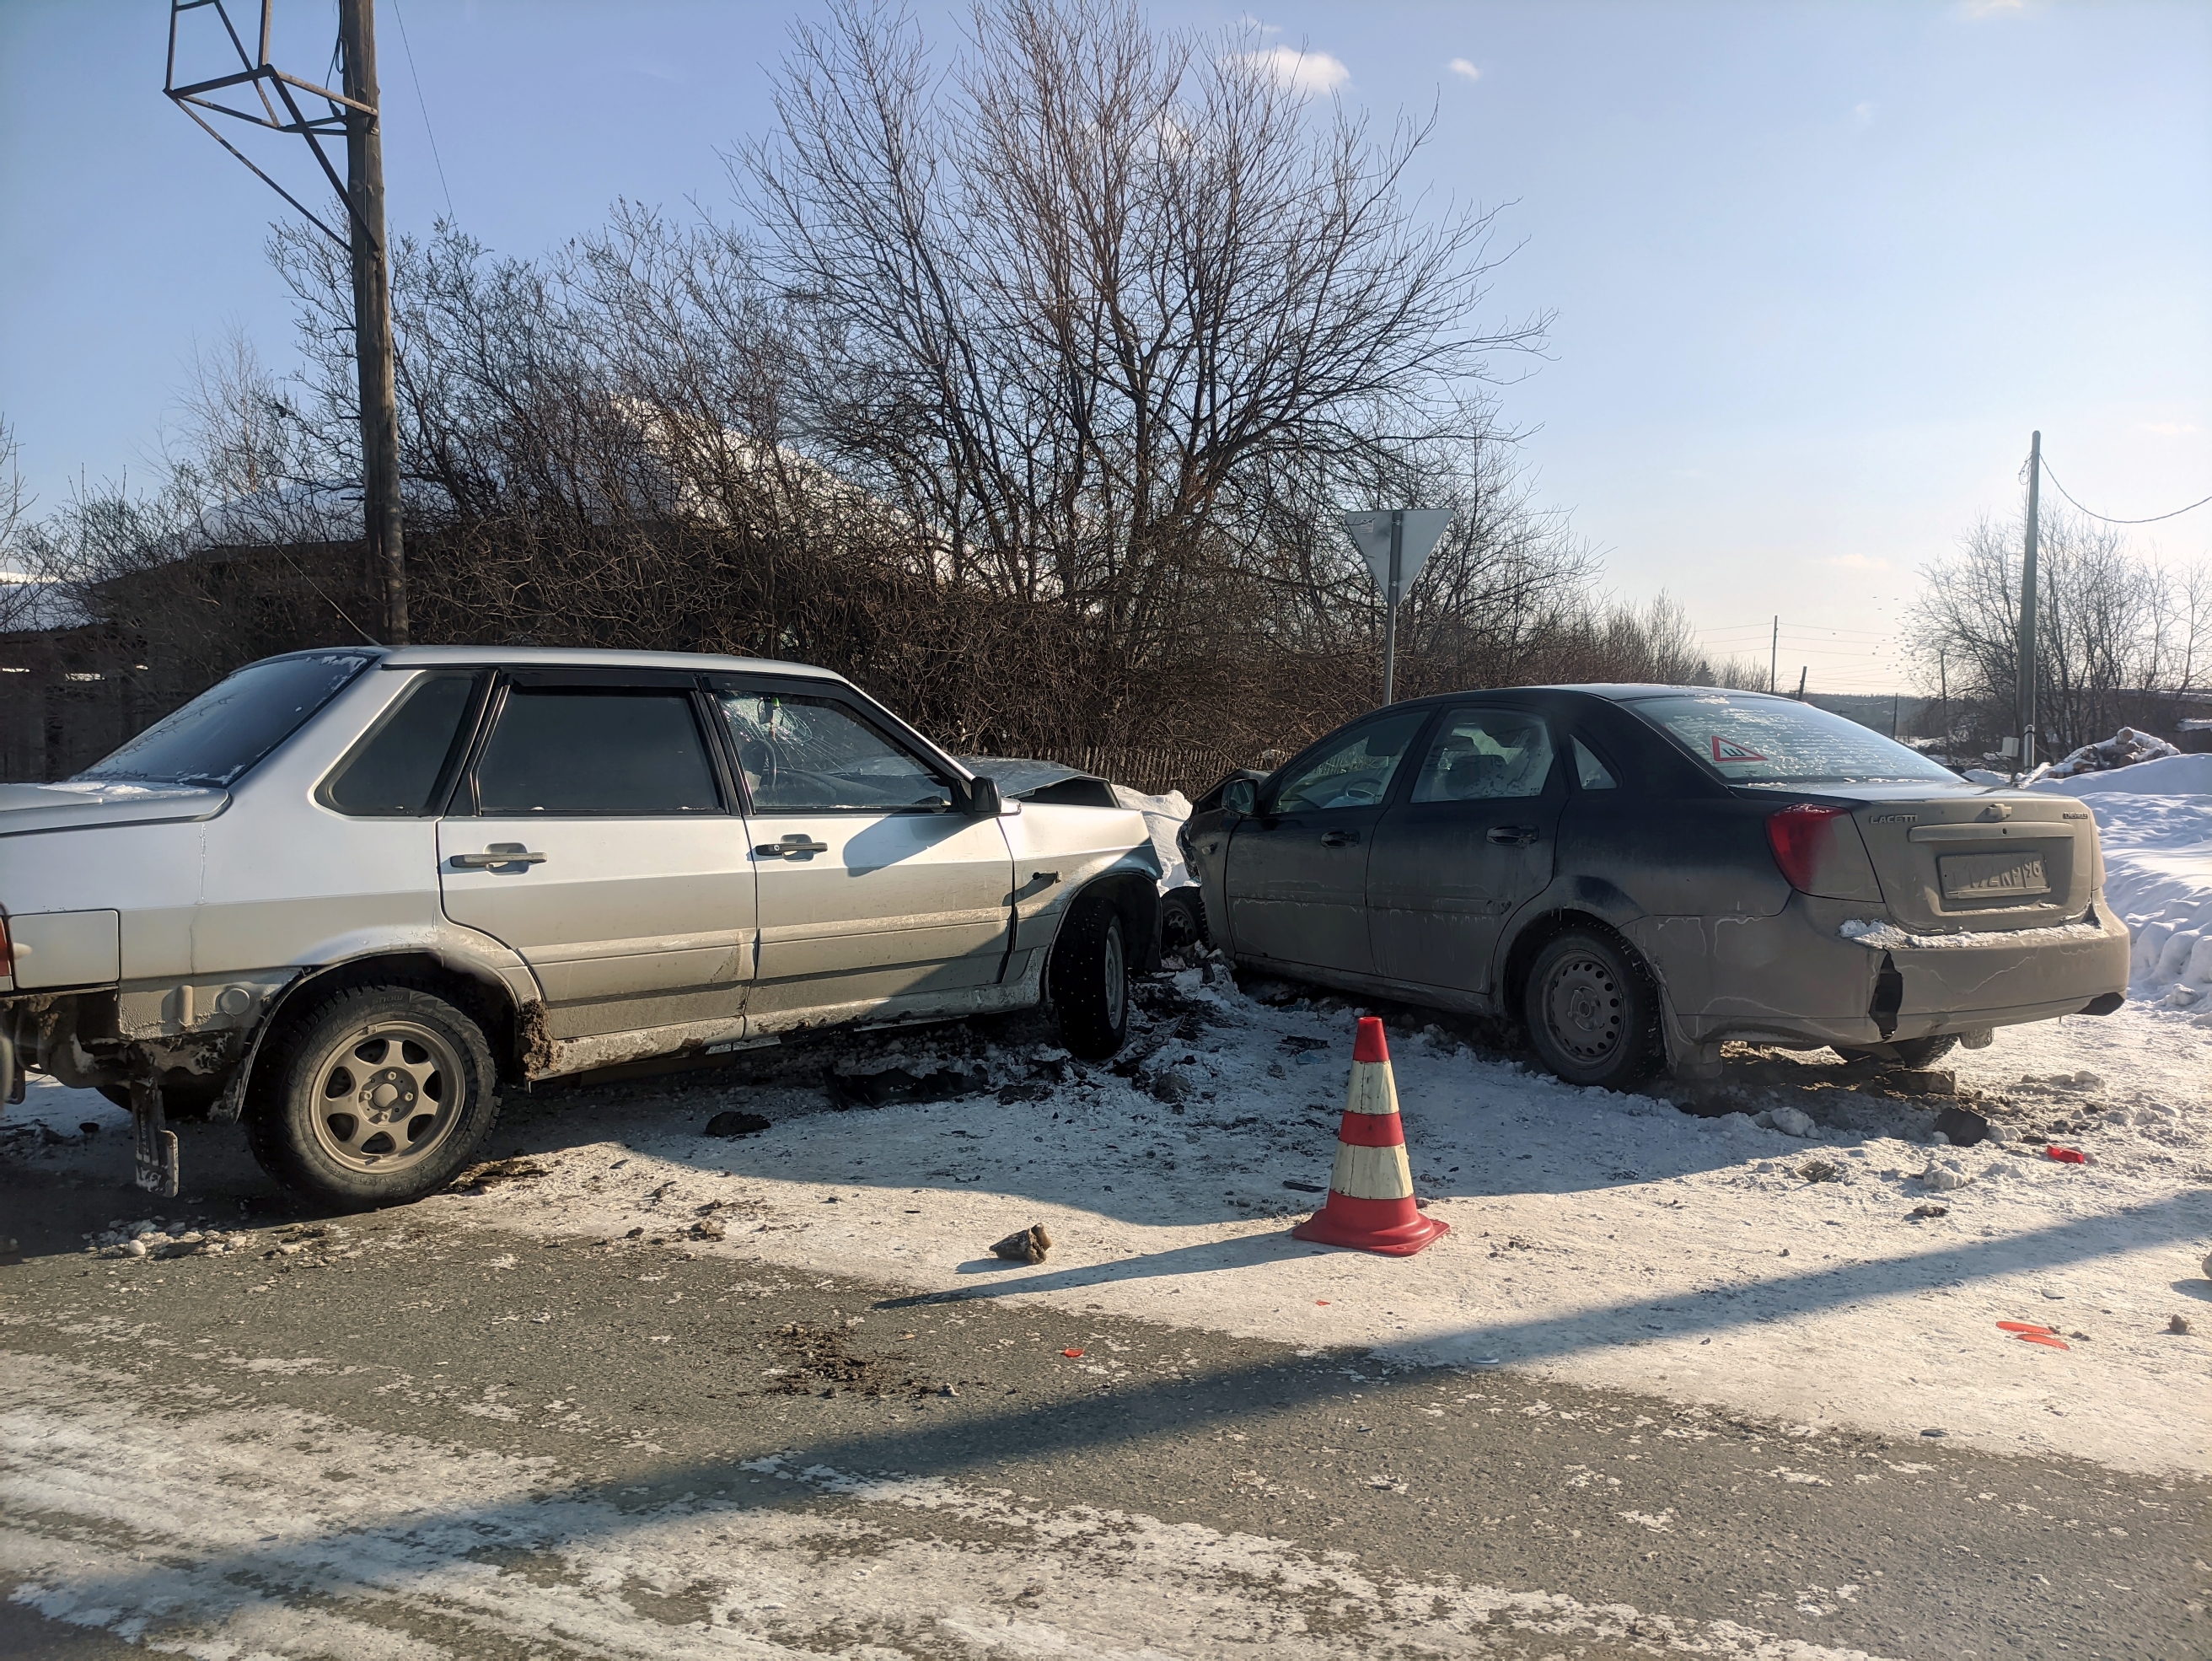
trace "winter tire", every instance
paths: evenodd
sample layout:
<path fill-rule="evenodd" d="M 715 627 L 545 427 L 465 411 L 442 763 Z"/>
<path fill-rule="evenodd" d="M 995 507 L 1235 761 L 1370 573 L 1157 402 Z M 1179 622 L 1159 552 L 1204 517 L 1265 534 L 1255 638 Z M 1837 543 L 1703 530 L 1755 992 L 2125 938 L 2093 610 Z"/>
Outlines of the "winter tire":
<path fill-rule="evenodd" d="M 1543 1065 L 1569 1084 L 1620 1091 L 1632 1090 L 1655 1071 L 1659 1059 L 1656 991 L 1646 973 L 1620 945 L 1601 934 L 1578 929 L 1562 934 L 1542 947 L 1529 970 L 1523 1013 L 1533 1046 Z"/>
<path fill-rule="evenodd" d="M 483 1033 L 472 1019 L 450 1002 L 420 988 L 386 984 L 335 992 L 276 1035 L 256 1074 L 249 1110 L 249 1135 L 255 1157 L 273 1178 L 301 1195 L 336 1208 L 357 1209 L 407 1202 L 443 1188 L 474 1155 L 497 1123 L 496 1070 Z"/>
<path fill-rule="evenodd" d="M 1161 949 L 1164 955 L 1184 955 L 1194 950 L 1201 952 L 1212 945 L 1199 890 L 1193 886 L 1170 891 L 1161 902 Z"/>
<path fill-rule="evenodd" d="M 1049 965 L 1050 989 L 1060 1043 L 1074 1056 L 1087 1060 L 1106 1059 L 1120 1050 L 1127 1031 L 1127 955 L 1124 924 L 1119 910 L 1106 897 L 1078 899 L 1054 945 Z"/>
<path fill-rule="evenodd" d="M 1832 1046 L 1836 1054 L 1847 1062 L 1869 1059 L 1887 1066 L 1923 1070 L 1951 1053 L 1960 1042 L 1956 1035 L 1941 1035 L 1865 1047 Z"/>

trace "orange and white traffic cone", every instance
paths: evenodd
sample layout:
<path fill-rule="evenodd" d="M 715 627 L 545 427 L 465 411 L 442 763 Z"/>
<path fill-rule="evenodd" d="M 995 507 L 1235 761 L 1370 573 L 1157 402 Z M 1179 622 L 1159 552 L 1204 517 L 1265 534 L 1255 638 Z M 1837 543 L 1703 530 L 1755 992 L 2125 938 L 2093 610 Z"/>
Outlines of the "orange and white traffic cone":
<path fill-rule="evenodd" d="M 1413 1256 L 1449 1231 L 1447 1222 L 1424 1215 L 1417 1208 L 1382 1022 L 1366 1016 L 1358 1021 L 1347 1102 L 1340 1129 L 1339 1143 L 1324 1208 L 1292 1230 L 1293 1238 L 1395 1256 Z"/>

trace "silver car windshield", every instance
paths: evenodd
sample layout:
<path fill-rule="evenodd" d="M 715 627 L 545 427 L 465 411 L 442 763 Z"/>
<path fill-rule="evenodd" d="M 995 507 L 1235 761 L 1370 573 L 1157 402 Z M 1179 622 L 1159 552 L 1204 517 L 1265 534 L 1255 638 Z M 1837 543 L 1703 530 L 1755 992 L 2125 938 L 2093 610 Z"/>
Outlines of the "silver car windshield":
<path fill-rule="evenodd" d="M 1730 784 L 1796 786 L 1890 782 L 1962 783 L 1956 775 L 1907 747 L 1843 716 L 1792 701 L 1716 691 L 1638 700 L 1629 706 L 1682 741 L 1702 764 Z"/>
<path fill-rule="evenodd" d="M 242 668 L 77 776 L 78 780 L 227 788 L 288 739 L 374 660 L 364 653 L 336 652 L 266 660 Z"/>

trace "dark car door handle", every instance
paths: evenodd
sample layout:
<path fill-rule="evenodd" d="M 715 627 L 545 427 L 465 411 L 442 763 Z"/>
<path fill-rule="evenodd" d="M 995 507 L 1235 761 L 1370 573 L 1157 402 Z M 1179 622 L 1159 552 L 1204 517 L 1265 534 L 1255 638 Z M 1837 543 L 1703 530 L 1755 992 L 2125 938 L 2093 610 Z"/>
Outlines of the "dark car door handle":
<path fill-rule="evenodd" d="M 757 856 L 767 857 L 803 856 L 829 851 L 829 845 L 802 833 L 789 833 L 778 843 L 756 845 L 753 851 Z"/>
<path fill-rule="evenodd" d="M 1324 833 L 1320 839 L 1322 847 L 1340 848 L 1358 844 L 1360 837 L 1357 832 L 1341 830 L 1333 830 Z"/>
<path fill-rule="evenodd" d="M 1487 832 L 1487 840 L 1492 843 L 1507 846 L 1527 846 L 1536 841 L 1540 834 L 1538 828 L 1527 826 L 1493 826 Z"/>

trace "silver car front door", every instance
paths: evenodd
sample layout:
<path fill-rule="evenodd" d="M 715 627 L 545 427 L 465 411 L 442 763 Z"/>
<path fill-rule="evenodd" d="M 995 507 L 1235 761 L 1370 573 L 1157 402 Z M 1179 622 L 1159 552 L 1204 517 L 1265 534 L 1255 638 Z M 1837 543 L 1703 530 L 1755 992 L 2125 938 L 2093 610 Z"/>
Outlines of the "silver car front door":
<path fill-rule="evenodd" d="M 754 957 L 754 884 L 743 820 L 725 800 L 693 691 L 684 687 L 525 683 L 501 689 L 487 735 L 450 813 L 439 824 L 440 879 L 447 916 L 505 942 L 531 965 L 545 993 L 550 1037 L 562 1038 L 740 1016 Z"/>
<path fill-rule="evenodd" d="M 1434 729 L 1407 797 L 1385 814 L 1376 830 L 1368 869 L 1369 920 L 1381 975 L 1393 981 L 1476 995 L 1489 993 L 1496 946 L 1505 918 L 1551 882 L 1556 830 L 1565 800 L 1565 782 L 1547 723 L 1534 713 L 1500 709 L 1454 708 Z"/>
<path fill-rule="evenodd" d="M 857 703 L 833 697 L 749 684 L 722 689 L 716 696 L 748 797 L 748 832 L 757 873 L 761 936 L 752 1013 L 758 1030 L 868 1015 L 957 1012 L 973 989 L 997 984 L 1006 965 L 1012 911 L 1012 853 L 996 818 L 971 818 L 957 810 L 952 776 L 872 721 Z"/>

